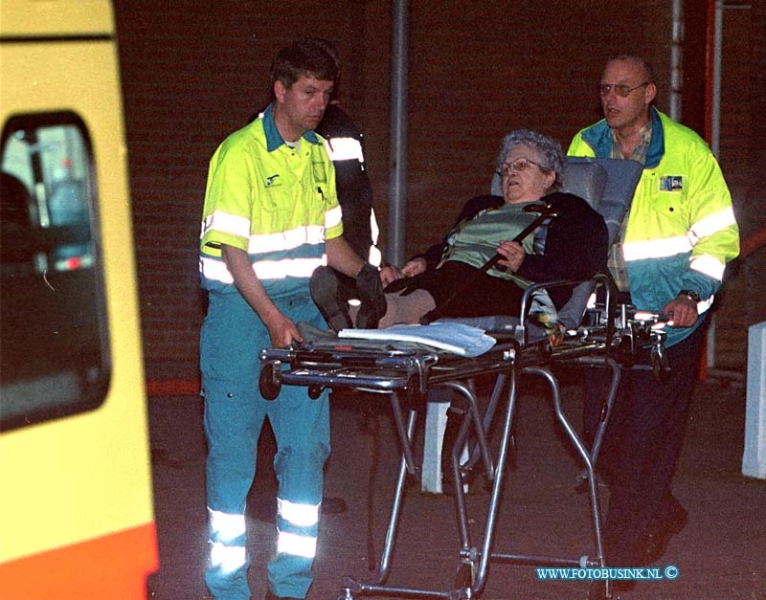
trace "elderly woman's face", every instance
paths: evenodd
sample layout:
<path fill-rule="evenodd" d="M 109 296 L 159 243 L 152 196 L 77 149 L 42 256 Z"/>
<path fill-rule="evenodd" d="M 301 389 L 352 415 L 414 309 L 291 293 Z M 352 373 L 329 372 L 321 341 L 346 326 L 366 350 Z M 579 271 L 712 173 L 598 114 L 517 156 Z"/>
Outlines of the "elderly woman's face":
<path fill-rule="evenodd" d="M 544 171 L 545 165 L 545 160 L 534 148 L 527 145 L 520 145 L 510 149 L 501 168 L 502 186 L 504 198 L 507 203 L 518 203 L 536 201 L 546 194 L 555 181 L 555 173 L 551 171 Z"/>

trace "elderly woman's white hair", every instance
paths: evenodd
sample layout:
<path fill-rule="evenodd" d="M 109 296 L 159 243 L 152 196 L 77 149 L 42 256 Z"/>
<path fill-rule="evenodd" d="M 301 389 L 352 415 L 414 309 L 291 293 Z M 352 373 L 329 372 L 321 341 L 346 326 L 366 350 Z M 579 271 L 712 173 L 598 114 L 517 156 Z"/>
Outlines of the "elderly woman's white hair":
<path fill-rule="evenodd" d="M 497 158 L 497 170 L 500 171 L 510 151 L 517 146 L 524 145 L 531 147 L 538 151 L 543 158 L 544 163 L 540 168 L 546 172 L 554 172 L 556 177 L 551 190 L 558 190 L 563 183 L 563 178 L 566 164 L 564 154 L 560 144 L 555 140 L 534 131 L 524 129 L 520 129 L 507 134 L 502 141 L 501 148 Z"/>

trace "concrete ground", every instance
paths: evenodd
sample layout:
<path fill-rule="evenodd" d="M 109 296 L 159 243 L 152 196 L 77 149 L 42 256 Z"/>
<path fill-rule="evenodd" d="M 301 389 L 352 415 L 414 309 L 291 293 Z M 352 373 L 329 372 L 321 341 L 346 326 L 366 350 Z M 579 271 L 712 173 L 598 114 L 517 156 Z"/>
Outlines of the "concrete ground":
<path fill-rule="evenodd" d="M 687 527 L 673 539 L 658 566 L 676 565 L 680 575 L 674 580 L 640 582 L 634 590 L 619 597 L 630 599 L 766 600 L 766 481 L 747 478 L 741 474 L 746 390 L 741 384 L 712 381 L 697 386 L 688 425 L 686 441 L 675 482 L 675 493 L 691 514 Z M 323 515 L 314 582 L 308 600 L 334 600 L 341 595 L 344 575 L 369 583 L 375 577 L 371 568 L 380 557 L 398 463 L 397 440 L 392 427 L 389 404 L 383 397 L 363 398 L 335 397 L 331 402 L 333 455 L 327 469 L 326 495 L 345 498 L 349 509 L 343 514 Z M 514 464 L 506 477 L 494 551 L 505 553 L 554 555 L 571 558 L 594 553 L 587 517 L 587 495 L 574 490 L 580 466 L 566 446 L 543 389 L 533 382 L 523 385 L 516 418 Z M 202 402 L 195 396 L 150 397 L 150 423 L 160 570 L 149 579 L 150 598 L 161 600 L 194 600 L 208 598 L 203 579 L 207 537 L 204 483 L 205 444 L 201 424 Z M 459 543 L 453 499 L 444 495 L 425 494 L 414 481 L 405 497 L 403 518 L 393 556 L 387 585 L 441 591 L 452 589 L 459 563 Z M 491 563 L 481 600 L 585 599 L 589 583 L 585 581 L 540 581 L 533 566 Z M 249 583 L 255 600 L 265 595 L 265 563 L 273 550 L 274 477 L 267 458 L 259 460 L 259 472 L 249 502 L 249 551 L 253 561 Z M 481 485 L 475 485 L 468 502 L 473 519 L 473 543 L 478 545 L 488 496 Z M 564 377 L 563 400 L 576 423 L 581 401 L 577 376 Z M 607 506 L 608 492 L 602 487 L 602 509 Z M 267 437 L 262 440 L 263 455 L 269 446 Z"/>

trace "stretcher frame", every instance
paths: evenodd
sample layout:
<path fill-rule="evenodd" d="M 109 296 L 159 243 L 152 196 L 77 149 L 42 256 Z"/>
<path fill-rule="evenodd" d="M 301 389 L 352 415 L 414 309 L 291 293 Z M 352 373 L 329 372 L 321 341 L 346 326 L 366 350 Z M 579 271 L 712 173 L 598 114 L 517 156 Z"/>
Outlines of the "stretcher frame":
<path fill-rule="evenodd" d="M 607 563 L 602 542 L 600 505 L 595 466 L 624 366 L 630 366 L 638 348 L 651 343 L 657 377 L 667 371 L 661 315 L 636 313 L 632 307 L 616 305 L 608 276 L 597 276 L 592 284 L 605 290 L 603 308 L 590 311 L 585 325 L 568 333 L 562 345 L 552 349 L 545 338 L 529 342 L 527 328 L 518 320 L 503 331 L 492 334 L 498 341 L 491 350 L 476 358 L 467 358 L 415 343 L 339 339 L 316 340 L 293 348 L 262 349 L 261 391 L 265 398 L 276 398 L 282 385 L 306 386 L 310 397 L 317 398 L 324 388 L 342 388 L 388 395 L 400 446 L 401 457 L 386 535 L 375 578 L 371 583 L 344 576 L 339 600 L 351 600 L 363 596 L 383 595 L 387 597 L 467 599 L 479 597 L 485 588 L 490 561 L 539 566 L 605 567 Z M 571 558 L 498 552 L 494 548 L 498 510 L 512 441 L 512 429 L 520 375 L 539 375 L 547 382 L 557 420 L 583 464 L 582 485 L 587 485 L 594 553 Z M 420 468 L 412 446 L 418 413 L 416 398 L 424 399 L 428 391 L 439 388 L 452 390 L 465 401 L 466 409 L 452 452 L 451 460 L 460 542 L 456 576 L 451 587 L 439 590 L 387 585 L 408 476 L 418 476 Z M 610 375 L 609 390 L 592 448 L 588 450 L 563 410 L 559 383 L 552 369 L 560 363 L 604 367 Z M 463 483 L 465 474 L 480 465 L 491 488 L 487 514 L 479 543 L 472 541 Z M 482 416 L 474 384 L 475 376 L 495 374 L 495 385 L 486 410 Z M 495 455 L 491 454 L 487 433 L 500 410 L 502 433 Z M 468 460 L 461 465 L 459 453 L 472 433 L 474 438 Z M 552 284 L 530 286 L 523 299 L 521 313 L 526 315 L 526 305 L 533 290 Z M 555 285 L 576 285 L 574 281 Z"/>

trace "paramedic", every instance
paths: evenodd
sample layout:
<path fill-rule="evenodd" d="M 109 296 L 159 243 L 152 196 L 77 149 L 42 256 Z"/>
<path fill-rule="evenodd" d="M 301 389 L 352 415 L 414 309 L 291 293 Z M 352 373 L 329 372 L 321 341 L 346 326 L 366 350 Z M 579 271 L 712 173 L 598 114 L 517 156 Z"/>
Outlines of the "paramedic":
<path fill-rule="evenodd" d="M 277 549 L 268 566 L 269 587 L 265 598 L 305 598 L 312 581 L 311 570 L 316 551 L 324 466 L 329 453 L 329 413 L 326 395 L 312 401 L 304 388 L 285 386 L 276 400 L 268 402 L 258 394 L 259 352 L 264 347 L 283 347 L 302 338 L 296 324 L 302 320 L 318 327 L 322 320 L 307 291 L 309 278 L 315 267 L 327 263 L 349 276 L 377 271 L 354 253 L 342 237 L 341 211 L 336 197 L 334 170 L 321 139 L 314 132 L 328 104 L 337 74 L 336 62 L 317 46 L 302 40 L 280 51 L 271 66 L 271 103 L 260 117 L 226 139 L 211 158 L 203 212 L 200 257 L 202 284 L 209 292 L 209 307 L 201 331 L 202 393 L 205 399 L 204 424 L 209 449 L 206 467 L 210 554 L 205 576 L 209 590 L 217 600 L 249 599 L 247 573 L 250 562 L 246 546 L 245 501 L 255 474 L 256 446 L 264 420 L 268 416 L 278 445 L 274 463 L 277 479 Z"/>
<path fill-rule="evenodd" d="M 639 160 L 645 167 L 621 232 L 621 240 L 610 255 L 610 268 L 618 286 L 639 310 L 663 313 L 669 317 L 666 345 L 671 370 L 668 380 L 657 382 L 649 366 L 625 371 L 601 454 L 601 468 L 610 487 L 609 508 L 604 531 L 605 556 L 608 566 L 638 566 L 655 562 L 662 556 L 670 538 L 684 527 L 688 513 L 672 494 L 671 483 L 682 444 L 689 401 L 697 370 L 704 333 L 705 317 L 722 282 L 726 263 L 737 256 L 739 240 L 730 194 L 716 160 L 706 143 L 695 132 L 671 120 L 652 105 L 657 91 L 651 66 L 639 56 L 621 55 L 608 61 L 598 87 L 605 119 L 580 131 L 570 144 L 569 155 Z M 586 436 L 595 430 L 601 401 L 589 392 L 584 417 Z M 590 597 L 604 596 L 603 582 L 595 582 Z M 615 582 L 617 591 L 631 587 L 632 582 Z M 638 362 L 650 365 L 648 355 Z"/>

